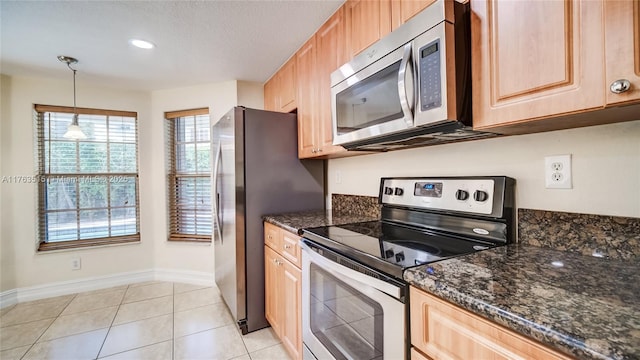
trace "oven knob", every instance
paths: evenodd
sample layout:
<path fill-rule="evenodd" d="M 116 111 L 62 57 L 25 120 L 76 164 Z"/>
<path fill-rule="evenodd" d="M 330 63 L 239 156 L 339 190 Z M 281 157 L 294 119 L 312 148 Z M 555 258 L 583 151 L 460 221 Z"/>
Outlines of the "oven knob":
<path fill-rule="evenodd" d="M 488 199 L 488 195 L 487 192 L 479 190 L 478 190 L 474 192 L 474 200 L 478 201 L 479 202 L 483 202 L 487 200 Z"/>
<path fill-rule="evenodd" d="M 384 255 L 386 259 L 393 257 L 394 253 L 394 251 L 390 249 L 388 249 L 384 252 L 386 253 Z"/>
<path fill-rule="evenodd" d="M 392 189 L 394 188 L 389 187 L 385 187 L 384 192 L 385 195 L 392 195 L 394 190 Z"/>
<path fill-rule="evenodd" d="M 404 191 L 403 190 L 402 188 L 396 187 L 395 190 L 395 195 L 400 196 L 402 196 Z"/>
<path fill-rule="evenodd" d="M 400 253 L 396 253 L 395 256 L 396 262 L 402 262 L 405 258 L 404 253 L 402 252 L 398 252 Z"/>
<path fill-rule="evenodd" d="M 457 200 L 461 200 L 463 201 L 468 199 L 469 195 L 468 191 L 462 190 L 460 189 L 456 191 L 456 198 Z"/>

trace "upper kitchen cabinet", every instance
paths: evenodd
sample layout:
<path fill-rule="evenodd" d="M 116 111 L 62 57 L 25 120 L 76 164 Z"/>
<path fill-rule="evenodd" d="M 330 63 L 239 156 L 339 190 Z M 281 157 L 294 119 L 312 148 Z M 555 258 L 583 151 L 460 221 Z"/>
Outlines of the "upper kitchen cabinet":
<path fill-rule="evenodd" d="M 296 97 L 297 93 L 296 88 L 297 84 L 296 77 L 296 59 L 292 58 L 286 63 L 273 75 L 271 79 L 266 82 L 264 86 L 264 104 L 265 110 L 284 112 L 290 112 L 297 108 Z"/>
<path fill-rule="evenodd" d="M 391 2 L 392 8 L 392 29 L 395 29 L 406 22 L 412 17 L 424 9 L 431 4 L 437 0 L 396 0 Z"/>
<path fill-rule="evenodd" d="M 298 100 L 298 132 L 299 158 L 324 157 L 347 151 L 343 147 L 333 145 L 330 74 L 346 61 L 344 35 L 344 9 L 340 8 L 322 26 L 298 51 L 296 55 Z"/>
<path fill-rule="evenodd" d="M 356 55 L 390 32 L 392 28 L 391 0 L 347 0 L 344 6 L 346 33 L 346 42 L 347 60 L 351 59 Z"/>
<path fill-rule="evenodd" d="M 532 132 L 532 125 L 510 127 L 525 121 L 584 111 L 603 107 L 604 91 L 603 55 L 602 47 L 604 36 L 602 20 L 603 10 L 602 2 L 589 0 L 577 1 L 539 1 L 535 0 L 499 1 L 471 0 L 471 6 L 473 121 L 476 129 L 507 133 Z M 544 123 L 539 131 L 570 127 L 570 124 L 562 125 L 556 121 Z"/>
<path fill-rule="evenodd" d="M 331 73 L 338 69 L 340 66 L 348 61 L 346 54 L 345 33 L 344 8 L 342 7 L 316 32 L 316 39 L 317 51 L 316 55 L 317 61 L 317 75 L 319 111 L 318 126 L 317 132 L 319 137 L 318 141 L 321 155 L 328 155 L 346 151 L 343 147 L 333 145 L 332 107 L 331 106 Z"/>
<path fill-rule="evenodd" d="M 314 35 L 301 47 L 295 55 L 296 63 L 297 89 L 297 104 L 298 108 L 297 112 L 298 122 L 298 154 L 299 158 L 304 158 L 315 157 L 320 147 L 317 139 L 319 138 L 318 133 L 319 103 L 317 100 L 317 93 L 318 87 L 316 81 L 316 36 Z"/>
<path fill-rule="evenodd" d="M 475 129 L 508 134 L 528 133 L 631 120 L 637 120 L 640 112 L 640 0 L 617 1 L 570 0 L 564 1 L 495 1 L 473 0 L 471 17 L 473 93 L 473 120 Z"/>
<path fill-rule="evenodd" d="M 634 0 L 629 1 L 604 1 L 605 23 L 605 43 L 606 65 L 606 85 L 610 88 L 606 91 L 608 104 L 616 104 L 640 100 L 640 0 Z"/>

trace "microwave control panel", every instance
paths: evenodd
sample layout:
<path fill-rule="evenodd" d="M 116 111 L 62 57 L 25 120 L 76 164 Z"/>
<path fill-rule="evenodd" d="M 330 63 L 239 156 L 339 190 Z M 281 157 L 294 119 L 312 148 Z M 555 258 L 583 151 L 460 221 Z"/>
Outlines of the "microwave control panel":
<path fill-rule="evenodd" d="M 441 51 L 440 40 L 438 39 L 420 48 L 418 53 L 419 59 L 420 95 L 421 111 L 425 111 L 433 108 L 437 108 L 442 105 L 441 74 L 441 68 L 440 53 Z"/>

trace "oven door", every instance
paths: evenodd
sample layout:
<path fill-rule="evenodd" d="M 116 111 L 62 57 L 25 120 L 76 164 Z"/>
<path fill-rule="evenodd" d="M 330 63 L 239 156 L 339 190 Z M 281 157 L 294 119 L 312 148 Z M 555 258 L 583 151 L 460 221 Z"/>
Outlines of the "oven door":
<path fill-rule="evenodd" d="M 362 266 L 327 249 L 305 240 L 301 242 L 303 265 L 302 294 L 304 359 L 404 359 L 406 355 L 405 333 L 406 329 L 404 297 L 406 286 L 396 281 L 383 281 L 335 262 L 350 263 L 349 267 L 362 268 Z"/>
<path fill-rule="evenodd" d="M 415 101 L 415 95 L 413 61 L 412 43 L 410 42 L 333 86 L 331 90 L 332 104 L 333 140 L 335 145 L 345 144 L 382 135 L 390 134 L 410 128 L 414 126 L 413 110 Z"/>

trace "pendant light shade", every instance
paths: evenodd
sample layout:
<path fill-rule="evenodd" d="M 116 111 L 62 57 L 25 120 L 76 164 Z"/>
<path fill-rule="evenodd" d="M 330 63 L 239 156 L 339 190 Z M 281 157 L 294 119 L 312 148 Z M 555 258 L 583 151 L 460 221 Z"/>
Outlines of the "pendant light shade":
<path fill-rule="evenodd" d="M 72 57 L 61 55 L 57 57 L 59 61 L 66 63 L 69 68 L 73 73 L 73 92 L 74 112 L 71 124 L 68 127 L 67 132 L 63 136 L 64 138 L 76 140 L 86 139 L 86 135 L 82 131 L 79 126 L 78 121 L 78 115 L 76 107 L 76 69 L 71 68 L 71 64 L 75 64 L 79 61 Z"/>
<path fill-rule="evenodd" d="M 67 132 L 63 135 L 64 138 L 78 140 L 86 139 L 86 135 L 83 133 L 78 124 L 78 115 L 74 113 L 72 123 L 68 126 Z"/>

